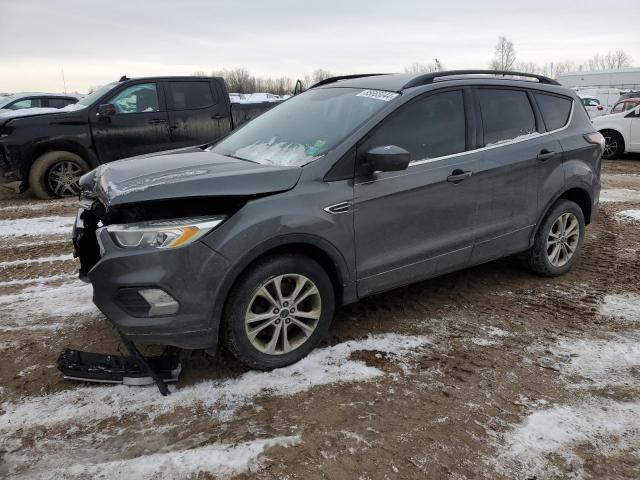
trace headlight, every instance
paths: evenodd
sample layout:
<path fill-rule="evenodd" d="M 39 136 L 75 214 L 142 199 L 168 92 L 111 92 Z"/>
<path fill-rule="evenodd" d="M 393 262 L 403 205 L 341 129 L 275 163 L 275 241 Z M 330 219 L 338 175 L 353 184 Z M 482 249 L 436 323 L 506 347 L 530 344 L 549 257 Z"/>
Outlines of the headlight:
<path fill-rule="evenodd" d="M 169 220 L 160 220 L 126 224 L 116 224 L 105 227 L 119 246 L 126 248 L 143 248 L 147 247 L 164 248 L 178 248 L 192 243 L 216 227 L 227 218 L 223 215 L 218 216 L 185 218 Z"/>

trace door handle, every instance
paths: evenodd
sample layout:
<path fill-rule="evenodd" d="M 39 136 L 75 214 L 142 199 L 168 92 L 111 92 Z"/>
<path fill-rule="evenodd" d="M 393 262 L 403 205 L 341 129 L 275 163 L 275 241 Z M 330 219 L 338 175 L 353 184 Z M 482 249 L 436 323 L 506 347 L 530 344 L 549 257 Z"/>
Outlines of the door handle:
<path fill-rule="evenodd" d="M 471 171 L 464 171 L 460 169 L 457 169 L 453 170 L 452 174 L 447 177 L 447 182 L 457 184 L 469 177 L 472 176 L 473 172 Z"/>
<path fill-rule="evenodd" d="M 178 129 L 179 128 L 178 125 L 171 125 L 168 127 L 172 130 Z"/>
<path fill-rule="evenodd" d="M 219 114 L 214 114 L 216 115 L 211 116 L 211 119 L 218 120 L 220 120 L 224 118 L 223 116 Z"/>
<path fill-rule="evenodd" d="M 540 151 L 541 152 L 537 155 L 537 159 L 544 162 L 545 161 L 555 156 L 556 152 L 555 151 L 551 151 L 547 149 L 544 149 Z"/>
<path fill-rule="evenodd" d="M 155 125 L 157 124 L 166 123 L 166 120 L 164 119 L 156 118 L 149 120 L 149 124 Z"/>

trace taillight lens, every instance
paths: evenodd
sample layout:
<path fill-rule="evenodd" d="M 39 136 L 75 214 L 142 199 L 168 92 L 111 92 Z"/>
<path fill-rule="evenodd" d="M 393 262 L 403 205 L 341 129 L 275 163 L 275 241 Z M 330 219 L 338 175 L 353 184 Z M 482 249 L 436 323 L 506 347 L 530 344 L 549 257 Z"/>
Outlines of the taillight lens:
<path fill-rule="evenodd" d="M 594 144 L 599 145 L 604 151 L 605 143 L 605 139 L 601 133 L 597 132 L 593 132 L 584 135 L 585 140 L 592 144 Z"/>
<path fill-rule="evenodd" d="M 601 105 L 598 105 L 597 108 L 598 111 L 601 111 L 605 108 Z"/>

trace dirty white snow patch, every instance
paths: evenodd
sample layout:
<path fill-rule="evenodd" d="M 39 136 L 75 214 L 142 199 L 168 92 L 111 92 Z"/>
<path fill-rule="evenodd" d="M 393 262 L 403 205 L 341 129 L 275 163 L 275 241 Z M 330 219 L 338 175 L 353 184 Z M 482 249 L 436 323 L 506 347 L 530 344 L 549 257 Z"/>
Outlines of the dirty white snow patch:
<path fill-rule="evenodd" d="M 17 260 L 0 262 L 0 268 L 4 268 L 23 265 L 36 264 L 49 263 L 66 261 L 73 260 L 73 254 L 65 254 L 63 255 L 51 256 Z"/>
<path fill-rule="evenodd" d="M 352 353 L 359 351 L 373 351 L 385 353 L 390 361 L 403 363 L 417 350 L 429 344 L 429 338 L 422 336 L 407 336 L 389 333 L 341 343 L 334 346 L 315 350 L 306 357 L 293 365 L 267 372 L 250 371 L 237 378 L 219 381 L 206 381 L 177 390 L 167 397 L 159 396 L 156 387 L 129 387 L 121 385 L 104 387 L 80 387 L 44 396 L 25 398 L 15 403 L 5 402 L 0 409 L 5 412 L 0 418 L 0 431 L 33 428 L 39 429 L 63 422 L 92 422 L 111 417 L 120 417 L 126 414 L 140 414 L 153 420 L 157 415 L 174 411 L 177 407 L 188 408 L 199 407 L 199 411 L 224 419 L 230 418 L 238 407 L 253 403 L 260 395 L 287 396 L 306 391 L 318 385 L 366 381 L 383 375 L 383 371 L 351 358 Z"/>
<path fill-rule="evenodd" d="M 554 472 L 549 463 L 550 455 L 558 456 L 566 462 L 566 470 L 571 472 L 570 478 L 584 478 L 584 472 L 579 448 L 585 444 L 602 455 L 616 455 L 623 451 L 627 451 L 639 457 L 637 446 L 640 441 L 640 402 L 622 402 L 606 399 L 591 400 L 572 406 L 557 406 L 536 412 L 528 416 L 525 421 L 507 435 L 505 440 L 506 450 L 499 458 L 499 463 L 514 466 L 532 478 L 537 475 L 547 478 L 554 477 L 567 478 L 567 472 Z"/>
<path fill-rule="evenodd" d="M 606 203 L 615 202 L 640 202 L 640 191 L 638 190 L 619 188 L 615 188 L 611 189 L 603 189 L 600 194 L 600 202 Z"/>
<path fill-rule="evenodd" d="M 620 318 L 629 321 L 640 322 L 640 294 L 628 292 L 624 293 L 606 295 L 602 303 L 599 308 L 599 312 L 603 315 L 611 317 Z"/>
<path fill-rule="evenodd" d="M 63 234 L 71 235 L 71 230 L 75 219 L 74 217 L 54 216 L 45 217 L 26 218 L 11 220 L 0 220 L 0 236 L 8 236 L 12 237 L 27 236 L 58 235 Z"/>
<path fill-rule="evenodd" d="M 45 327 L 40 320 L 44 317 L 66 317 L 81 314 L 89 314 L 96 313 L 97 309 L 92 302 L 92 286 L 78 280 L 55 286 L 39 284 L 28 286 L 18 293 L 0 295 L 0 308 L 4 314 L 0 318 L 0 330 L 4 327 L 19 326 Z"/>
<path fill-rule="evenodd" d="M 167 480 L 194 477 L 204 473 L 210 474 L 217 478 L 228 478 L 243 473 L 257 471 L 261 464 L 260 457 L 267 448 L 278 446 L 287 447 L 295 446 L 301 442 L 299 435 L 255 440 L 234 445 L 222 444 L 214 444 L 191 449 L 151 454 L 129 459 L 93 464 L 77 463 L 66 468 L 55 469 L 47 471 L 47 478 L 51 479 L 98 478 L 152 480 Z"/>
<path fill-rule="evenodd" d="M 619 212 L 615 215 L 617 219 L 624 221 L 631 222 L 640 222 L 640 210 L 634 210 L 624 210 Z"/>

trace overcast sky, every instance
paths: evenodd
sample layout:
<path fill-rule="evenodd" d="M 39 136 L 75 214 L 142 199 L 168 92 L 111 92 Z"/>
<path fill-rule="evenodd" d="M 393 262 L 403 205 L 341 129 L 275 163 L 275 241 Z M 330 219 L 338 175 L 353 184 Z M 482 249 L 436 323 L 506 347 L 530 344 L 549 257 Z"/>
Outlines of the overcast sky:
<path fill-rule="evenodd" d="M 122 76 L 179 75 L 243 66 L 256 75 L 301 77 L 319 67 L 338 73 L 402 71 L 404 66 L 415 62 L 430 63 L 437 57 L 446 68 L 486 68 L 499 35 L 506 35 L 514 42 L 518 60 L 542 63 L 570 59 L 578 63 L 598 52 L 623 49 L 633 57 L 633 64 L 640 67 L 640 0 L 618 0 L 612 8 L 601 1 L 571 1 L 461 0 L 432 2 L 425 0 L 386 1 L 356 0 L 289 1 L 285 0 L 242 1 L 186 0 L 123 1 L 61 0 L 0 0 L 0 91 L 63 91 L 62 68 L 65 74 L 67 90 L 85 92 L 89 86 L 105 84 Z"/>

